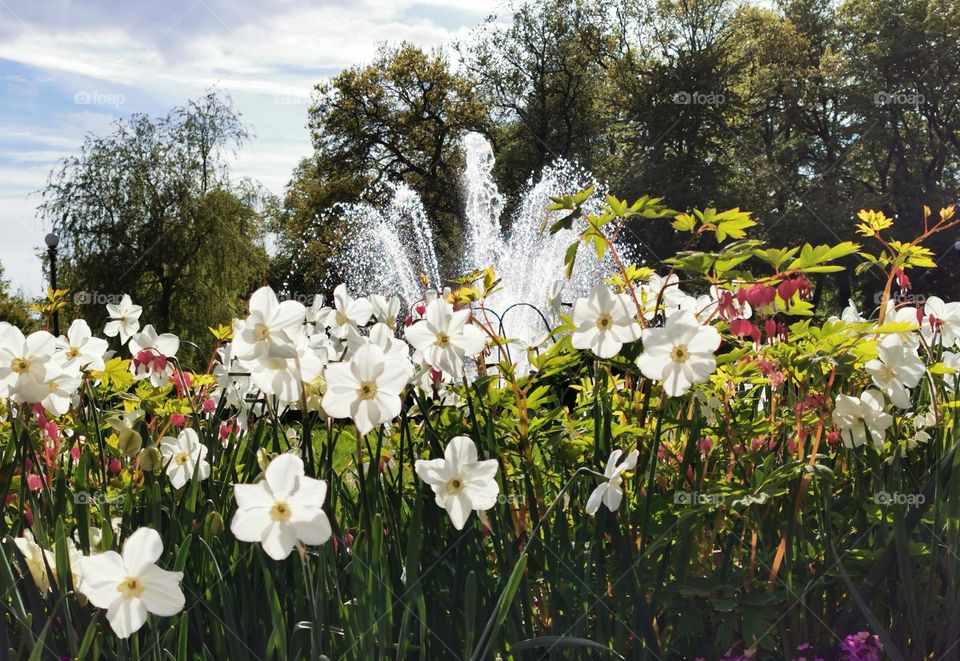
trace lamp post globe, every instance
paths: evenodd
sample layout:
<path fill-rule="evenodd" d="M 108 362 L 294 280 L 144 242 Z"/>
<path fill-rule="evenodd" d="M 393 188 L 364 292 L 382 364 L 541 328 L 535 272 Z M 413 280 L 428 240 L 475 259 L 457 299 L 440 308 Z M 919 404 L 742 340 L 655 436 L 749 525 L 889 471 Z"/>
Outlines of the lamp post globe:
<path fill-rule="evenodd" d="M 44 241 L 48 248 L 52 250 L 56 249 L 59 243 L 59 236 L 56 234 L 51 232 L 45 236 Z"/>

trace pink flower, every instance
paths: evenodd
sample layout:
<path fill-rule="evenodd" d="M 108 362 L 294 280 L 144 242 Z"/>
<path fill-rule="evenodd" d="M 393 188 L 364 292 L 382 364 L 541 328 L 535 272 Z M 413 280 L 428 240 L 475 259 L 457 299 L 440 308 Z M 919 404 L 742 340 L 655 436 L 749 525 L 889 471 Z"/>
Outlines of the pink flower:
<path fill-rule="evenodd" d="M 170 421 L 173 426 L 180 427 L 184 425 L 186 420 L 184 414 L 175 413 L 170 416 Z"/>
<path fill-rule="evenodd" d="M 216 403 L 213 399 L 209 399 L 204 400 L 202 404 L 202 408 L 203 412 L 208 413 L 213 413 L 216 409 Z"/>

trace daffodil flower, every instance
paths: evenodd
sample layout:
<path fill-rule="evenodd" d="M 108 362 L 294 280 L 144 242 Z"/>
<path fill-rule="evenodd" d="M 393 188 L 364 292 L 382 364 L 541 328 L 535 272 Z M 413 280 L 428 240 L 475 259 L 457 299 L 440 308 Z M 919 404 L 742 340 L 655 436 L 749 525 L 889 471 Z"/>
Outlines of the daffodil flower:
<path fill-rule="evenodd" d="M 450 440 L 445 450 L 443 459 L 417 460 L 415 464 L 415 472 L 434 492 L 437 505 L 446 510 L 455 528 L 459 530 L 463 528 L 471 512 L 488 510 L 496 504 L 499 493 L 499 486 L 495 478 L 498 467 L 496 459 L 479 461 L 475 444 L 468 436 L 457 436 Z"/>
<path fill-rule="evenodd" d="M 623 495 L 622 484 L 622 473 L 635 468 L 639 454 L 638 450 L 631 451 L 623 462 L 617 463 L 623 451 L 619 448 L 612 451 L 608 459 L 604 472 L 605 481 L 596 487 L 589 497 L 585 508 L 588 515 L 594 516 L 602 503 L 612 512 L 617 510 L 621 503 Z"/>
<path fill-rule="evenodd" d="M 281 454 L 271 461 L 265 471 L 265 479 L 258 484 L 234 484 L 234 493 L 238 509 L 231 522 L 230 530 L 239 541 L 259 543 L 267 554 L 275 560 L 285 559 L 298 542 L 310 545 L 321 545 L 330 538 L 332 531 L 329 521 L 322 507 L 327 491 L 327 482 L 305 476 L 303 461 L 293 454 Z"/>
<path fill-rule="evenodd" d="M 149 613 L 165 617 L 173 616 L 184 609 L 185 598 L 180 586 L 184 574 L 161 569 L 156 563 L 163 553 L 163 544 L 159 534 L 151 528 L 140 528 L 128 537 L 122 546 L 122 553 L 110 551 L 81 558 L 82 576 L 81 591 L 94 606 L 107 610 L 107 618 L 115 634 L 120 638 L 127 638 L 143 626 Z"/>

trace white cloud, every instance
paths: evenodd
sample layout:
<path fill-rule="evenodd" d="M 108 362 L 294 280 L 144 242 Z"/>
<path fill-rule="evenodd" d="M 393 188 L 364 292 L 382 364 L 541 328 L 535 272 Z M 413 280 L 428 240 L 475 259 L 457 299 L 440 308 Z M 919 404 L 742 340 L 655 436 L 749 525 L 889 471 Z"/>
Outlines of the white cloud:
<path fill-rule="evenodd" d="M 13 282 L 35 296 L 43 289 L 36 252 L 45 231 L 34 217 L 38 198 L 26 195 L 42 187 L 54 162 L 78 148 L 86 132 L 106 133 L 114 119 L 135 112 L 161 113 L 215 85 L 227 91 L 256 136 L 232 166 L 235 175 L 253 177 L 280 195 L 295 165 L 312 151 L 306 124 L 311 91 L 317 83 L 345 67 L 370 61 L 381 42 L 409 41 L 424 47 L 438 47 L 463 37 L 497 7 L 496 0 L 278 0 L 269 4 L 253 0 L 170 0 L 161 4 L 148 0 L 121 3 L 105 0 L 37 0 L 12 7 L 0 3 L 0 93 L 20 97 L 0 99 L 0 114 L 4 105 L 25 109 L 0 115 L 0 233 L 0 258 Z M 58 96 L 59 103 L 47 101 L 43 94 Z"/>

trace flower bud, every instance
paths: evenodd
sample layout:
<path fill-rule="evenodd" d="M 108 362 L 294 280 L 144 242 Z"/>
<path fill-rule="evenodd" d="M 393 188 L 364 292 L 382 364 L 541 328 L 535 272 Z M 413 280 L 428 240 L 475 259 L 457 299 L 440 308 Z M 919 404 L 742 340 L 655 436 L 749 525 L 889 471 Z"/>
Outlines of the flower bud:
<path fill-rule="evenodd" d="M 223 532 L 224 528 L 224 522 L 222 516 L 216 511 L 211 511 L 205 516 L 204 525 L 205 530 L 208 535 L 217 536 Z"/>
<path fill-rule="evenodd" d="M 140 468 L 144 471 L 154 471 L 159 469 L 163 463 L 163 457 L 159 450 L 155 447 L 150 447 L 143 450 L 140 454 Z"/>

